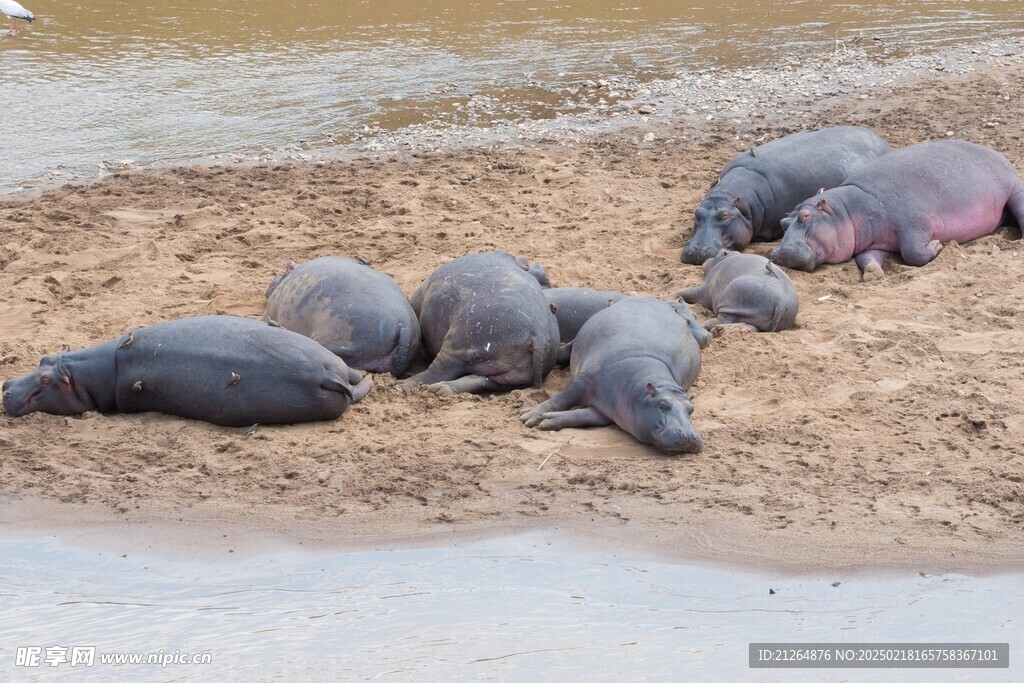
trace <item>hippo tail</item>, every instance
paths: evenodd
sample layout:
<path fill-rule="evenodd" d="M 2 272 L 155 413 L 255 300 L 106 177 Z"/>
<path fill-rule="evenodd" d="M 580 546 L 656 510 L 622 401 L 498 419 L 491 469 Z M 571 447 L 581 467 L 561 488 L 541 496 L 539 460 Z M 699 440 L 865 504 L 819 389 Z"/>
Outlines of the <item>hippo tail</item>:
<path fill-rule="evenodd" d="M 413 360 L 412 356 L 417 349 L 413 339 L 413 330 L 410 325 L 399 323 L 396 337 L 396 342 L 392 352 L 391 373 L 396 377 L 400 375 L 409 367 Z"/>
<path fill-rule="evenodd" d="M 545 347 L 541 345 L 536 337 L 531 338 L 532 372 L 532 384 L 535 388 L 539 388 L 543 385 L 544 373 L 544 364 L 546 353 Z"/>
<path fill-rule="evenodd" d="M 781 322 L 782 311 L 780 309 L 778 302 L 773 303 L 773 309 L 771 319 L 771 327 L 770 332 L 777 332 L 780 326 Z"/>

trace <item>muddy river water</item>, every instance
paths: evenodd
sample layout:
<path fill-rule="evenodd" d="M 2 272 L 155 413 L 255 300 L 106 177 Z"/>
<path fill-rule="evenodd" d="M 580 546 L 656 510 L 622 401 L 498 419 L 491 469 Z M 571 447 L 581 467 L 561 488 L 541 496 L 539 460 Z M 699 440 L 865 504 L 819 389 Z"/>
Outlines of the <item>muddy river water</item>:
<path fill-rule="evenodd" d="M 954 43 L 1024 34 L 1022 3 L 1009 0 L 815 3 L 792 0 L 772 3 L 744 0 L 694 2 L 613 0 L 575 1 L 531 0 L 449 1 L 306 0 L 302 2 L 102 0 L 84 2 L 26 1 L 38 21 L 13 35 L 0 31 L 0 64 L 6 81 L 0 95 L 0 191 L 79 176 L 87 179 L 128 159 L 137 163 L 186 162 L 219 154 L 253 154 L 265 150 L 320 148 L 343 142 L 362 130 L 393 130 L 417 121 L 487 123 L 494 119 L 552 116 L 581 81 L 622 77 L 652 79 L 713 66 L 722 69 L 802 62 L 854 43 L 878 57 Z M 468 103 L 481 97 L 494 97 L 484 116 Z"/>
<path fill-rule="evenodd" d="M 311 552 L 292 545 L 254 554 L 202 553 L 181 557 L 156 539 L 150 549 L 109 549 L 92 533 L 86 542 L 72 534 L 0 540 L 0 678 L 46 673 L 83 681 L 85 675 L 122 680 L 333 680 L 552 680 L 655 680 L 878 681 L 897 672 L 901 681 L 1018 681 L 1024 679 L 1024 664 L 1016 649 L 1024 639 L 1024 580 L 1019 576 L 928 576 L 912 571 L 884 578 L 842 574 L 796 578 L 771 573 L 691 566 L 638 559 L 630 553 L 582 544 L 559 534 L 536 532 L 429 548 L 351 552 Z M 1010 642 L 1010 668 L 983 670 L 748 670 L 748 643 L 763 642 Z M 17 666 L 17 649 L 39 647 L 95 648 L 92 669 L 68 664 Z M 209 654 L 209 663 L 102 664 L 100 655 L 174 653 Z"/>

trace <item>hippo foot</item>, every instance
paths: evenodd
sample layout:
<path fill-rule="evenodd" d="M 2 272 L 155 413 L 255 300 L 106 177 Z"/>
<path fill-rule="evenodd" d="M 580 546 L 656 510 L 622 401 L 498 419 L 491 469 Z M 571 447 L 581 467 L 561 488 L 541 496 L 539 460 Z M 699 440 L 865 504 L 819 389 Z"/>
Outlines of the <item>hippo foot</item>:
<path fill-rule="evenodd" d="M 535 407 L 521 414 L 520 418 L 526 427 L 537 427 L 544 419 L 545 414 L 548 409 L 547 408 L 537 409 L 542 407 L 540 406 L 535 406 Z"/>
<path fill-rule="evenodd" d="M 714 336 L 719 336 L 726 330 L 739 330 L 757 333 L 761 331 L 755 326 L 748 323 L 726 322 L 717 321 L 713 326 L 709 328 Z"/>
<path fill-rule="evenodd" d="M 449 382 L 440 382 L 438 383 L 426 385 L 425 388 L 428 392 L 441 396 L 452 396 L 456 394 L 455 389 L 451 386 Z"/>
<path fill-rule="evenodd" d="M 928 244 L 928 249 L 932 252 L 933 256 L 937 256 L 942 249 L 944 245 L 938 240 L 931 240 Z"/>
<path fill-rule="evenodd" d="M 866 282 L 883 279 L 884 273 L 881 265 L 876 262 L 872 262 L 867 264 L 861 278 L 863 282 Z"/>

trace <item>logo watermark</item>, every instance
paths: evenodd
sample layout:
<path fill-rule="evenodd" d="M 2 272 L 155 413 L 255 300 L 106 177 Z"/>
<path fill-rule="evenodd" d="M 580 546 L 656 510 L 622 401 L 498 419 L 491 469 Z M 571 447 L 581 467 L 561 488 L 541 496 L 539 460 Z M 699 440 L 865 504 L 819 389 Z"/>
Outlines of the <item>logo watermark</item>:
<path fill-rule="evenodd" d="M 183 652 L 179 649 L 172 651 L 159 650 L 155 652 L 142 653 L 138 652 L 97 652 L 97 646 L 78 646 L 66 647 L 53 645 L 48 647 L 38 646 L 24 646 L 15 648 L 15 667 L 58 667 L 64 665 L 71 667 L 92 667 L 97 663 L 104 665 L 158 665 L 162 668 L 173 665 L 199 665 L 212 663 L 212 654 L 208 652 L 194 653 Z"/>

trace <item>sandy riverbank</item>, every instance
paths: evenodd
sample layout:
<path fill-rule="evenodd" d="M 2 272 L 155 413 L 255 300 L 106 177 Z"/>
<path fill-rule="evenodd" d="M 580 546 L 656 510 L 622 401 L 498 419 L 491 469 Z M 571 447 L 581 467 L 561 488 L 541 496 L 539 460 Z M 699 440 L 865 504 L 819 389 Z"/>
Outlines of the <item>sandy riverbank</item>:
<path fill-rule="evenodd" d="M 543 433 L 521 427 L 517 414 L 567 383 L 567 373 L 555 372 L 543 388 L 498 396 L 445 398 L 401 391 L 382 376 L 368 398 L 335 423 L 262 428 L 254 435 L 161 415 L 0 418 L 0 490 L 10 500 L 3 517 L 9 525 L 131 521 L 218 520 L 241 529 L 267 529 L 339 545 L 551 525 L 596 534 L 666 555 L 794 569 L 878 567 L 973 571 L 1020 566 L 1024 553 L 1024 424 L 1019 407 L 1024 391 L 1024 321 L 1019 299 L 1024 262 L 1018 230 L 1007 231 L 947 250 L 924 269 L 888 264 L 885 281 L 861 284 L 853 263 L 792 275 L 803 302 L 797 328 L 780 335 L 724 334 L 705 351 L 703 371 L 693 393 L 706 451 L 696 457 L 661 457 L 613 428 Z M 478 148 L 430 155 L 254 167 L 192 168 L 124 175 L 0 204 L 0 376 L 19 376 L 64 342 L 80 348 L 137 326 L 202 313 L 260 314 L 265 286 L 288 256 L 301 261 L 327 252 L 361 256 L 395 277 L 409 294 L 440 263 L 471 250 L 504 248 L 546 264 L 554 282 L 658 295 L 699 281 L 700 270 L 677 262 L 693 209 L 721 166 L 739 149 L 805 127 L 855 122 L 873 127 L 896 147 L 954 134 L 993 147 L 1024 169 L 1024 76 L 993 64 L 976 72 L 920 80 L 862 100 L 860 92 L 744 120 L 670 122 L 572 141 Z"/>

